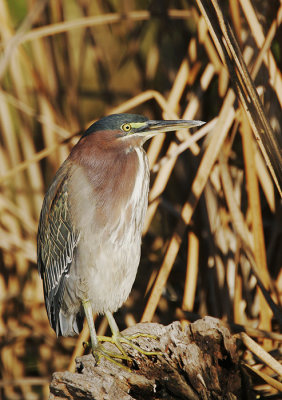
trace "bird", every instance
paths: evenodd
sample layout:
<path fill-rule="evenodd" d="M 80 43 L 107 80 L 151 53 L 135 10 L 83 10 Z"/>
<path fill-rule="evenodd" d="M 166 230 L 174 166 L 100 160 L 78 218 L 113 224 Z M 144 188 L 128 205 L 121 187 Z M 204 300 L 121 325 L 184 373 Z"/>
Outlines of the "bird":
<path fill-rule="evenodd" d="M 89 327 L 92 352 L 97 362 L 103 357 L 119 364 L 119 359 L 130 359 L 122 345 L 126 343 L 136 348 L 131 339 L 122 336 L 113 315 L 127 299 L 134 283 L 140 260 L 142 230 L 147 209 L 150 175 L 148 158 L 143 148 L 144 142 L 161 132 L 168 132 L 202 125 L 205 122 L 194 120 L 151 120 L 141 115 L 124 113 L 106 116 L 92 124 L 81 137 L 57 172 L 44 198 L 39 221 L 37 239 L 37 259 L 38 269 L 43 282 L 45 304 L 50 324 L 58 336 L 73 336 L 79 334 L 82 329 L 85 316 Z M 93 316 L 94 312 L 106 316 L 113 336 L 108 340 L 115 344 L 119 352 L 110 352 L 105 349 L 96 333 Z M 145 351 L 138 347 L 145 354 L 154 354 Z M 105 336 L 102 341 L 107 341 Z"/>

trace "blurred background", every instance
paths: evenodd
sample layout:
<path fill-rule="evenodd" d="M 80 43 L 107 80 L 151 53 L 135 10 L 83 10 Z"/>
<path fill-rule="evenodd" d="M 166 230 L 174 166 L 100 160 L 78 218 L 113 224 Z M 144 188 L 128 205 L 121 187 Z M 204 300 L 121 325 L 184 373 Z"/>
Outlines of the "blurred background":
<path fill-rule="evenodd" d="M 252 128 L 240 103 L 234 94 L 232 83 L 218 47 L 209 31 L 198 1 L 74 0 L 0 0 L 0 32 L 1 38 L 0 85 L 0 399 L 47 399 L 49 393 L 48 384 L 54 371 L 69 369 L 74 372 L 74 358 L 84 352 L 82 342 L 89 337 L 86 325 L 79 338 L 57 338 L 49 325 L 44 303 L 42 285 L 36 266 L 36 238 L 39 215 L 44 195 L 56 171 L 87 126 L 104 115 L 117 112 L 131 112 L 143 114 L 152 119 L 199 119 L 209 122 L 200 129 L 204 136 L 199 142 L 190 145 L 188 132 L 156 136 L 146 147 L 152 171 L 149 207 L 144 232 L 141 264 L 131 295 L 116 317 L 121 330 L 144 319 L 168 324 L 175 320 L 185 323 L 209 315 L 220 318 L 236 330 L 253 328 L 253 336 L 258 337 L 261 330 L 271 333 L 279 332 L 278 322 L 257 285 L 253 270 L 255 264 L 266 287 L 277 305 L 282 301 L 282 213 L 279 193 L 252 132 Z M 281 75 L 281 25 L 282 10 L 280 1 L 246 0 L 220 1 L 223 13 L 229 21 L 250 72 L 275 138 L 281 143 L 281 106 L 282 102 Z M 278 390 L 256 378 L 253 389 L 260 398 L 276 398 Z M 281 358 L 277 340 L 259 338 L 259 344 L 277 359 Z M 242 347 L 242 359 L 265 373 L 276 376 Z M 104 317 L 96 316 L 96 326 L 100 334 L 108 333 Z M 246 248 L 251 249 L 253 260 L 249 257 Z"/>

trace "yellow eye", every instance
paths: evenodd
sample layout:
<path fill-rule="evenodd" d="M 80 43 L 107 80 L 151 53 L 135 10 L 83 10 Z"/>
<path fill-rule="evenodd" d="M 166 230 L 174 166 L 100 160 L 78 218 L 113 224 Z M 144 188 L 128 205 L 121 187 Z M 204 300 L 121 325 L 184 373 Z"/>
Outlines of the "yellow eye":
<path fill-rule="evenodd" d="M 122 125 L 121 128 L 123 131 L 128 132 L 131 130 L 131 125 L 127 123 L 126 123 Z"/>

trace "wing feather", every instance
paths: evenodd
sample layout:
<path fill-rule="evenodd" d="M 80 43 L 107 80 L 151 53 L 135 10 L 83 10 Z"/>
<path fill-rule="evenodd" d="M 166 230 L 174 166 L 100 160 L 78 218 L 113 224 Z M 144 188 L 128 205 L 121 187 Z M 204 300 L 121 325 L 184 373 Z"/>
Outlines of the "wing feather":
<path fill-rule="evenodd" d="M 41 212 L 38 231 L 37 244 L 38 268 L 43 281 L 43 285 L 45 301 L 48 317 L 51 325 L 58 335 L 61 334 L 59 319 L 59 315 L 66 282 L 74 257 L 74 252 L 79 240 L 79 232 L 76 231 L 71 219 L 71 214 L 69 209 L 68 186 L 68 170 L 66 161 L 56 174 L 53 182 L 45 196 Z"/>

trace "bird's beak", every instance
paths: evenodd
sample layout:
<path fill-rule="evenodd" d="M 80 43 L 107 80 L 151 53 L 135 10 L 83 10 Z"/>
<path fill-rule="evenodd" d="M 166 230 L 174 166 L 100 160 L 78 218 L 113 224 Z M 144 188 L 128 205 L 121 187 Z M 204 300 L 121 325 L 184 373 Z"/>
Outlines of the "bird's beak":
<path fill-rule="evenodd" d="M 167 132 L 180 130 L 203 125 L 205 122 L 197 120 L 149 120 L 139 125 L 139 127 L 135 129 L 135 134 L 139 136 L 143 136 L 145 140 L 150 138 L 161 132 Z"/>

